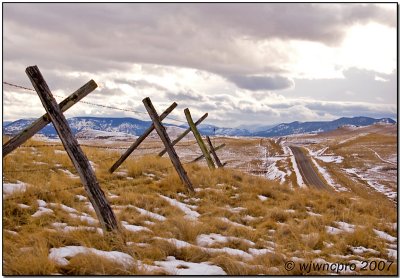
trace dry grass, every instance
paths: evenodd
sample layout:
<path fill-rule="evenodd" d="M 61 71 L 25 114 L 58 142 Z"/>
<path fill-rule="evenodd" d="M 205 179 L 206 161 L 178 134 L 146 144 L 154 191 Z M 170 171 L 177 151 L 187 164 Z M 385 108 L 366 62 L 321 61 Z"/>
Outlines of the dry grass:
<path fill-rule="evenodd" d="M 396 208 L 392 202 L 381 200 L 378 194 L 371 192 L 367 195 L 357 191 L 334 194 L 310 189 L 291 188 L 289 182 L 296 185 L 296 179 L 293 173 L 285 184 L 281 184 L 231 169 L 218 169 L 211 171 L 199 164 L 188 164 L 184 166 L 196 189 L 194 194 L 189 193 L 181 183 L 168 158 L 146 156 L 130 158 L 117 171 L 121 174 L 109 174 L 108 169 L 119 156 L 118 152 L 99 149 L 85 148 L 86 154 L 95 165 L 98 180 L 108 199 L 114 207 L 118 221 L 126 221 L 131 225 L 146 227 L 147 231 L 132 232 L 125 230 L 118 236 L 85 230 L 62 232 L 53 227 L 53 222 L 64 223 L 70 226 L 100 227 L 71 217 L 70 213 L 58 206 L 50 207 L 50 203 L 63 204 L 96 218 L 95 214 L 87 207 L 87 201 L 79 200 L 76 195 L 86 195 L 78 179 L 74 179 L 59 170 L 49 170 L 34 172 L 6 172 L 26 169 L 52 167 L 56 164 L 65 167 L 71 167 L 68 156 L 51 148 L 21 148 L 3 160 L 5 182 L 21 181 L 29 184 L 28 191 L 14 194 L 3 201 L 3 266 L 5 275 L 47 275 L 51 274 L 84 275 L 106 274 L 111 275 L 151 274 L 167 274 L 161 270 L 153 272 L 137 266 L 123 268 L 119 264 L 91 254 L 81 254 L 70 258 L 68 266 L 60 266 L 48 259 L 49 249 L 67 246 L 84 246 L 106 251 L 120 251 L 147 265 L 153 265 L 155 261 L 165 260 L 167 256 L 173 256 L 177 259 L 193 262 L 210 262 L 221 267 L 228 275 L 284 274 L 300 274 L 295 271 L 287 272 L 284 268 L 284 262 L 294 257 L 310 261 L 320 258 L 330 262 L 338 261 L 333 255 L 351 255 L 350 259 L 357 258 L 350 247 L 362 246 L 376 250 L 380 259 L 388 260 L 386 241 L 376 236 L 373 229 L 383 231 L 396 238 L 396 231 L 389 224 L 398 222 Z M 210 252 L 196 244 L 198 236 L 212 234 L 234 237 L 226 242 L 215 242 L 208 248 L 228 248 L 250 253 L 249 248 L 273 250 L 245 260 L 239 256 L 225 252 Z M 227 143 L 238 152 L 255 153 L 260 140 L 228 139 Z M 199 213 L 198 219 L 188 219 L 183 211 L 162 199 L 160 195 L 166 196 L 188 205 L 190 209 Z M 336 235 L 327 233 L 326 226 L 336 227 L 339 220 L 356 226 L 354 233 L 346 232 Z M 53 213 L 36 218 L 31 217 L 39 208 L 37 199 L 46 201 Z M 134 206 L 167 218 L 164 222 L 142 214 Z M 281 154 L 281 148 L 274 141 L 268 140 L 262 143 L 267 145 L 277 154 Z M 191 245 L 180 247 L 158 238 L 181 240 Z M 371 202 L 371 196 L 380 202 L 379 207 Z M 394 274 L 393 269 L 378 274 Z M 372 254 L 364 254 L 364 259 L 372 258 Z M 31 141 L 27 145 L 35 145 L 39 142 Z M 268 197 L 265 201 L 260 200 L 259 196 Z M 30 207 L 23 208 L 18 204 L 24 204 Z M 278 166 L 284 168 L 284 163 Z"/>

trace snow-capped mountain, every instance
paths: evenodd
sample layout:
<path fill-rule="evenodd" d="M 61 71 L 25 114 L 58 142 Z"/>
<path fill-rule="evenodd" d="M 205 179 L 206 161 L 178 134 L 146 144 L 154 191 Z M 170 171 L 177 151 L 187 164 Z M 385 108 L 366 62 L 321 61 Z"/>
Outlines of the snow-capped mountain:
<path fill-rule="evenodd" d="M 264 131 L 254 133 L 253 135 L 263 137 L 283 136 L 287 135 L 305 133 L 318 133 L 333 130 L 345 125 L 364 126 L 380 123 L 395 124 L 396 122 L 389 118 L 375 119 L 367 117 L 355 117 L 351 118 L 343 117 L 336 120 L 330 121 L 300 122 L 296 121 L 291 123 L 283 123 Z"/>
<path fill-rule="evenodd" d="M 229 128 L 223 128 L 212 125 L 202 124 L 198 126 L 201 135 L 243 136 L 257 136 L 264 137 L 283 136 L 292 134 L 307 133 L 315 133 L 333 130 L 344 125 L 365 126 L 377 123 L 382 123 L 395 124 L 396 122 L 389 118 L 376 119 L 365 117 L 356 117 L 352 118 L 342 118 L 332 121 L 301 122 L 283 123 L 263 131 L 255 132 L 251 132 L 247 129 Z M 87 117 L 76 117 L 74 118 L 69 118 L 68 122 L 74 134 L 80 133 L 81 136 L 110 136 L 110 134 L 101 134 L 92 131 L 101 131 L 111 133 L 122 133 L 128 135 L 139 136 L 151 125 L 151 121 L 144 121 L 133 118 L 109 118 Z M 3 133 L 7 135 L 12 135 L 17 134 L 32 123 L 35 119 L 21 119 L 3 126 Z M 168 132 L 174 138 L 184 131 L 188 125 L 181 125 L 165 124 Z M 51 123 L 40 131 L 40 133 L 49 137 L 54 137 L 58 135 Z"/>

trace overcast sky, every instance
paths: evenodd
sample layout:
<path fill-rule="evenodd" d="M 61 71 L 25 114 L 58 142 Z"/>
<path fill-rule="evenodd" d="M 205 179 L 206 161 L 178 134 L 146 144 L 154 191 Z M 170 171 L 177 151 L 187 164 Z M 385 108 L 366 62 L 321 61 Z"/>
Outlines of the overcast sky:
<path fill-rule="evenodd" d="M 3 81 L 25 86 L 32 87 L 25 73 L 26 66 L 37 65 L 55 95 L 66 96 L 93 78 L 100 87 L 86 97 L 85 101 L 145 112 L 141 99 L 150 96 L 159 114 L 175 100 L 179 105 L 170 116 L 184 120 L 183 108 L 189 107 L 195 120 L 208 111 L 207 123 L 227 127 L 258 124 L 266 125 L 284 122 L 330 120 L 345 116 L 397 117 L 396 63 L 397 59 L 396 32 L 397 25 L 396 4 L 240 4 L 236 3 L 226 4 L 101 4 L 21 4 L 3 3 Z M 3 84 L 3 116 L 6 121 L 40 116 L 45 112 L 38 97 Z M 66 116 L 133 117 L 148 120 L 148 115 L 108 109 L 80 103 L 66 112 Z"/>

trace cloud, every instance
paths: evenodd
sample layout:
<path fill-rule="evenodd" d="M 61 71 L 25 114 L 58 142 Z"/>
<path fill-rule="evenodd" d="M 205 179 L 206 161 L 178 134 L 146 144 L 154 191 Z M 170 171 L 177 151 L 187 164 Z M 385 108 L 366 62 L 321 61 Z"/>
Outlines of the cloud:
<path fill-rule="evenodd" d="M 93 4 L 83 3 L 43 3 L 39 4 L 7 3 L 4 7 L 4 59 L 26 65 L 41 63 L 41 67 L 96 72 L 115 69 L 127 69 L 131 63 L 147 63 L 200 69 L 226 76 L 233 75 L 277 74 L 283 70 L 279 61 L 288 59 L 288 55 L 277 50 L 272 40 L 302 40 L 315 41 L 331 44 L 339 44 L 350 24 L 374 21 L 392 27 L 396 27 L 396 14 L 374 5 L 344 4 L 276 4 L 260 3 L 246 4 L 242 3 L 222 4 L 213 3 L 203 4 L 150 4 L 128 3 L 122 4 L 100 3 Z M 270 46 L 264 46 L 264 55 L 258 54 L 261 42 L 270 42 Z M 268 61 L 268 68 L 263 61 Z"/>
<path fill-rule="evenodd" d="M 205 4 L 73 3 L 5 3 L 3 7 L 3 77 L 6 82 L 32 87 L 24 72 L 27 66 L 37 64 L 53 90 L 66 96 L 93 78 L 100 87 L 86 98 L 89 102 L 101 102 L 127 109 L 144 111 L 141 98 L 150 95 L 158 111 L 167 108 L 173 100 L 181 106 L 189 107 L 197 117 L 210 112 L 209 121 L 226 127 L 242 123 L 257 123 L 266 124 L 292 120 L 329 119 L 346 114 L 393 115 L 397 89 L 395 71 L 390 75 L 397 54 L 383 47 L 390 44 L 397 22 L 396 6 L 367 4 L 331 4 L 209 3 Z M 4 116 L 15 119 L 37 114 L 37 107 L 30 109 L 17 109 L 19 100 L 10 95 L 10 90 L 4 90 Z M 82 104 L 72 109 L 69 115 L 110 115 L 139 116 L 128 112 L 106 110 Z M 360 32 L 360 43 L 336 56 L 347 42 L 347 35 Z M 384 30 L 388 31 L 369 47 L 359 48 Z M 184 119 L 182 112 L 177 110 L 175 117 Z M 375 71 L 376 60 L 383 61 Z M 378 99 L 380 104 L 373 107 Z M 317 72 L 325 73 L 318 77 Z M 377 57 L 372 60 L 371 53 Z M 366 28 L 372 24 L 375 28 Z"/>
<path fill-rule="evenodd" d="M 293 82 L 288 78 L 281 76 L 252 76 L 238 75 L 228 76 L 228 79 L 235 84 L 240 88 L 246 89 L 254 91 L 261 90 L 279 90 L 288 88 L 293 86 Z"/>

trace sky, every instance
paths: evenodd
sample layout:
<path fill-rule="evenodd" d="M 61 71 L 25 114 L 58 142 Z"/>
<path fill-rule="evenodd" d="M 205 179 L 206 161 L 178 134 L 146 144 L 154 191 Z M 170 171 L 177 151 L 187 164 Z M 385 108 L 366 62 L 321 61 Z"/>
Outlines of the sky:
<path fill-rule="evenodd" d="M 207 123 L 224 127 L 263 126 L 292 121 L 329 121 L 340 117 L 367 116 L 377 118 L 386 117 L 397 118 L 397 40 L 397 4 L 332 4 L 210 3 L 206 4 L 72 3 L 3 3 L 3 82 L 33 88 L 25 72 L 27 66 L 37 65 L 58 102 L 92 79 L 100 86 L 85 98 L 87 102 L 112 106 L 131 111 L 109 109 L 83 103 L 78 103 L 65 113 L 66 117 L 85 116 L 108 117 L 131 117 L 150 120 L 142 103 L 143 98 L 150 97 L 160 115 L 174 100 L 179 106 L 171 113 L 171 118 L 186 120 L 183 111 L 188 106 L 195 121 L 208 111 Z M 36 93 L 3 84 L 3 121 L 40 117 L 45 111 Z"/>

